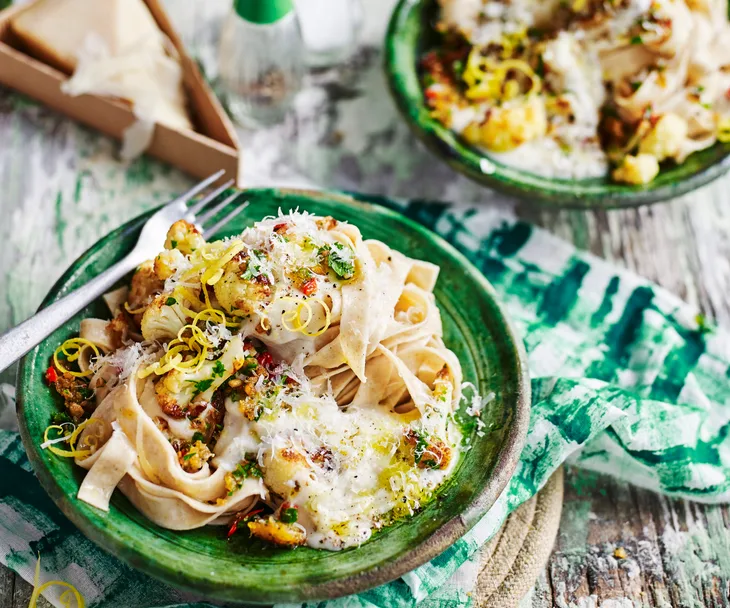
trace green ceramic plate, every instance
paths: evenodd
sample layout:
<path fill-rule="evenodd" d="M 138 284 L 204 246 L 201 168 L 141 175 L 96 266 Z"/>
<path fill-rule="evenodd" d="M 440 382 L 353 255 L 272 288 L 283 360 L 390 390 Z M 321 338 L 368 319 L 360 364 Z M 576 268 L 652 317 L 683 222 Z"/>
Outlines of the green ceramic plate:
<path fill-rule="evenodd" d="M 443 318 L 446 343 L 461 359 L 465 377 L 476 384 L 483 395 L 493 391 L 497 397 L 482 414 L 488 432 L 481 438 L 473 436 L 474 446 L 461 461 L 453 478 L 430 504 L 414 517 L 381 531 L 361 547 L 333 553 L 306 548 L 284 550 L 268 547 L 241 534 L 226 542 L 221 527 L 209 527 L 187 532 L 176 532 L 156 527 L 116 491 L 108 514 L 77 500 L 76 495 L 83 472 L 68 461 L 39 448 L 49 417 L 60 406 L 42 378 L 56 345 L 76 334 L 82 317 L 107 315 L 101 302 L 92 304 L 23 359 L 18 379 L 18 413 L 22 439 L 39 480 L 67 517 L 89 538 L 122 560 L 171 584 L 220 600 L 274 603 L 328 598 L 354 593 L 390 581 L 435 557 L 472 527 L 496 500 L 515 468 L 523 443 L 529 416 L 529 384 L 524 352 L 487 281 L 467 260 L 433 233 L 392 211 L 345 195 L 283 190 L 249 190 L 246 197 L 251 205 L 220 236 L 235 234 L 265 216 L 293 208 L 336 217 L 358 225 L 366 238 L 379 238 L 410 256 L 440 264 L 441 273 L 435 293 Z M 43 304 L 48 304 L 103 271 L 131 249 L 149 212 L 111 233 L 81 256 L 53 288 Z"/>
<path fill-rule="evenodd" d="M 653 182 L 646 186 L 632 186 L 613 183 L 608 178 L 595 178 L 583 180 L 569 180 L 541 177 L 491 160 L 431 117 L 424 101 L 417 68 L 418 61 L 425 51 L 436 47 L 438 38 L 433 26 L 437 19 L 438 9 L 437 0 L 400 0 L 391 18 L 385 41 L 385 71 L 391 92 L 400 111 L 416 135 L 438 156 L 456 170 L 482 184 L 529 201 L 569 207 L 628 207 L 666 200 L 689 192 L 720 176 L 730 169 L 730 144 L 717 144 L 708 149 L 692 154 L 683 164 L 665 167 Z"/>

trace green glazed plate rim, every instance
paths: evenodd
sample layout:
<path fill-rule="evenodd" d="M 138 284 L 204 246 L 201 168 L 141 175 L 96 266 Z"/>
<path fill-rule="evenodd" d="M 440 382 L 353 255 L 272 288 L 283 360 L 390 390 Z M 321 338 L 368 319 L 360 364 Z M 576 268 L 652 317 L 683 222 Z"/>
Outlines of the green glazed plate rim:
<path fill-rule="evenodd" d="M 427 22 L 433 13 L 436 0 L 399 0 L 392 15 L 385 37 L 384 70 L 390 92 L 400 113 L 413 132 L 429 150 L 455 170 L 481 184 L 532 203 L 540 203 L 547 206 L 581 208 L 607 208 L 632 207 L 668 200 L 688 193 L 714 180 L 730 170 L 730 144 L 715 143 L 712 147 L 692 154 L 683 164 L 663 168 L 655 180 L 646 186 L 636 186 L 614 183 L 607 178 L 595 178 L 584 180 L 573 180 L 544 177 L 508 166 L 490 158 L 469 145 L 453 132 L 431 117 L 423 99 L 423 94 L 417 67 L 421 52 L 429 45 L 422 45 L 426 37 L 433 34 Z"/>
<path fill-rule="evenodd" d="M 154 557 L 154 552 L 129 533 L 110 531 L 105 514 L 82 503 L 64 489 L 44 459 L 48 457 L 31 436 L 29 415 L 33 408 L 32 393 L 42 381 L 43 360 L 38 366 L 39 351 L 52 337 L 43 342 L 21 360 L 17 380 L 17 411 L 21 437 L 33 468 L 42 486 L 60 509 L 82 533 L 102 548 L 128 564 L 171 585 L 217 600 L 257 603 L 300 602 L 307 600 L 332 598 L 360 592 L 396 579 L 436 557 L 472 528 L 491 507 L 504 489 L 516 467 L 525 441 L 530 413 L 530 384 L 525 352 L 490 283 L 463 255 L 433 232 L 400 214 L 376 203 L 383 198 L 330 192 L 282 189 L 250 189 L 243 191 L 255 196 L 305 198 L 308 202 L 348 206 L 355 212 L 374 215 L 399 224 L 429 242 L 446 259 L 450 257 L 478 286 L 490 309 L 496 311 L 494 321 L 498 326 L 501 353 L 500 366 L 515 378 L 511 391 L 514 410 L 489 478 L 478 493 L 462 510 L 429 536 L 420 539 L 403 554 L 392 556 L 387 562 L 326 581 L 303 585 L 299 588 L 274 591 L 243 586 L 217 573 L 195 572 L 170 565 Z M 156 208 L 133 219 L 99 240 L 76 260 L 51 289 L 40 308 L 45 307 L 66 293 L 71 283 L 88 272 L 95 255 L 111 243 L 122 243 L 138 233 L 144 222 Z M 111 265 L 111 260 L 104 260 L 96 273 Z M 136 519 L 127 518 L 131 526 L 140 526 Z M 171 542 L 162 538 L 162 544 Z"/>

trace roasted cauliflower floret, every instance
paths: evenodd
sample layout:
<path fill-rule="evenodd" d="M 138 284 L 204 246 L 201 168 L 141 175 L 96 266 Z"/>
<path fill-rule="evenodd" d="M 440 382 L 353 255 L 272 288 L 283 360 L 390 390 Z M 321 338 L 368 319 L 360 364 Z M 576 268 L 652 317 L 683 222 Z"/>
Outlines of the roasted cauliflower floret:
<path fill-rule="evenodd" d="M 170 250 L 178 249 L 183 255 L 188 255 L 205 244 L 205 240 L 197 228 L 191 223 L 184 220 L 179 220 L 172 225 L 168 231 L 164 247 Z"/>
<path fill-rule="evenodd" d="M 185 372 L 174 369 L 164 374 L 155 386 L 156 399 L 162 410 L 168 415 L 174 418 L 183 418 L 189 414 L 193 404 L 201 404 L 210 403 L 216 390 L 231 376 L 241 368 L 245 359 L 243 343 L 240 337 L 236 336 L 229 342 L 225 351 L 219 359 L 206 361 L 197 372 Z"/>
<path fill-rule="evenodd" d="M 630 184 L 645 184 L 650 182 L 655 178 L 659 171 L 659 162 L 655 156 L 648 154 L 640 154 L 636 156 L 628 155 L 624 157 L 620 165 L 611 173 L 614 180 Z"/>
<path fill-rule="evenodd" d="M 639 146 L 639 154 L 651 154 L 660 162 L 668 158 L 677 158 L 681 151 L 682 144 L 687 137 L 688 127 L 687 122 L 677 114 L 669 113 L 662 116 L 657 122 L 651 131 L 644 137 Z"/>
<path fill-rule="evenodd" d="M 434 382 L 433 395 L 436 400 L 447 403 L 450 403 L 453 397 L 453 381 L 448 366 L 444 365 L 442 369 L 437 373 Z"/>
<path fill-rule="evenodd" d="M 214 284 L 214 291 L 219 304 L 231 314 L 242 316 L 250 314 L 256 309 L 256 304 L 267 300 L 271 295 L 271 288 L 265 275 L 256 273 L 253 268 L 249 269 L 251 262 L 246 256 L 238 256 L 225 266 L 222 277 Z"/>
<path fill-rule="evenodd" d="M 154 271 L 156 275 L 160 280 L 164 281 L 174 275 L 178 269 L 190 266 L 186 259 L 184 254 L 178 249 L 166 249 L 157 255 L 154 261 Z"/>
<path fill-rule="evenodd" d="M 422 469 L 446 469 L 451 461 L 451 450 L 446 443 L 437 437 L 429 436 L 410 428 L 404 435 L 404 441 L 415 464 Z"/>
<path fill-rule="evenodd" d="M 266 453 L 263 470 L 265 483 L 273 492 L 285 496 L 294 494 L 296 490 L 296 484 L 306 482 L 312 474 L 311 468 L 304 455 L 290 447 Z"/>
<path fill-rule="evenodd" d="M 186 316 L 176 299 L 165 294 L 156 297 L 146 309 L 143 314 L 141 322 L 141 329 L 143 337 L 149 341 L 163 341 L 175 338 L 180 330 L 186 325 Z"/>
<path fill-rule="evenodd" d="M 306 541 L 306 532 L 302 526 L 295 523 L 291 524 L 278 521 L 271 516 L 266 519 L 261 519 L 248 522 L 248 527 L 252 535 L 265 541 L 280 546 L 293 547 L 303 545 Z"/>
<path fill-rule="evenodd" d="M 488 149 L 497 152 L 506 152 L 512 150 L 529 141 L 536 139 L 545 135 L 547 130 L 547 117 L 544 102 L 540 97 L 532 97 L 527 99 L 513 102 L 508 106 L 491 108 L 485 122 L 481 123 L 473 122 L 465 128 L 463 135 L 470 143 L 483 146 Z"/>
<path fill-rule="evenodd" d="M 130 309 L 135 310 L 145 306 L 157 295 L 163 290 L 163 284 L 156 275 L 154 269 L 154 265 L 152 261 L 147 261 L 138 267 L 132 278 L 130 289 L 127 301 Z"/>

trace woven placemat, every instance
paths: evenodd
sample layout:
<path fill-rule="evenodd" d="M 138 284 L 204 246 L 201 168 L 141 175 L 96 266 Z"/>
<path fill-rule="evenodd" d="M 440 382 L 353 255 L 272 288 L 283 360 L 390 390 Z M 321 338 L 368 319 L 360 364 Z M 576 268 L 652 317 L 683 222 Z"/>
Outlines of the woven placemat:
<path fill-rule="evenodd" d="M 479 608 L 514 608 L 532 588 L 550 556 L 559 527 L 563 501 L 563 468 L 561 467 L 553 475 L 541 491 L 531 499 L 523 504 L 509 516 L 500 530 L 481 550 L 479 573 L 474 594 L 474 605 Z"/>

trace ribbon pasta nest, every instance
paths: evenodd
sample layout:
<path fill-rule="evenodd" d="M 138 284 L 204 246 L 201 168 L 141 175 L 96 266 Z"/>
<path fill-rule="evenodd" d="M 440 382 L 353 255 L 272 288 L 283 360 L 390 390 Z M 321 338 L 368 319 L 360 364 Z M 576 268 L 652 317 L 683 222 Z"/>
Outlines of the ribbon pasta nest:
<path fill-rule="evenodd" d="M 114 319 L 84 319 L 78 336 L 60 345 L 45 376 L 66 404 L 46 431 L 43 447 L 87 470 L 77 498 L 105 510 L 116 487 L 148 518 L 167 529 L 186 530 L 209 524 L 227 524 L 230 536 L 244 526 L 257 538 L 282 546 L 303 545 L 334 550 L 363 543 L 377 529 L 416 512 L 453 471 L 462 448 L 462 434 L 455 412 L 463 393 L 459 359 L 443 344 L 441 319 L 432 294 L 439 267 L 407 257 L 378 241 L 364 241 L 357 227 L 328 218 L 295 212 L 263 220 L 236 237 L 207 243 L 194 225 L 180 220 L 169 229 L 164 251 L 136 271 L 129 285 L 104 296 Z"/>
<path fill-rule="evenodd" d="M 437 27 L 443 35 L 440 45 L 423 57 L 421 66 L 425 97 L 433 117 L 502 162 L 549 177 L 574 178 L 602 177 L 610 171 L 614 180 L 631 184 L 651 183 L 664 162 L 683 163 L 691 153 L 730 140 L 730 29 L 727 0 L 444 0 L 439 0 L 442 15 Z"/>

